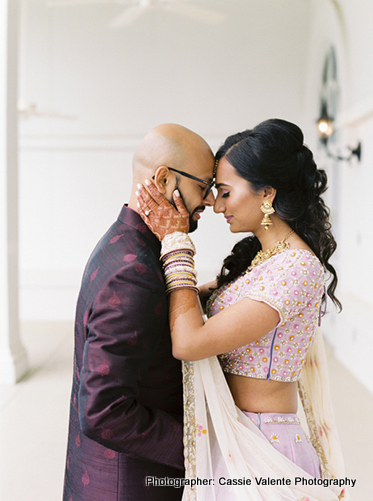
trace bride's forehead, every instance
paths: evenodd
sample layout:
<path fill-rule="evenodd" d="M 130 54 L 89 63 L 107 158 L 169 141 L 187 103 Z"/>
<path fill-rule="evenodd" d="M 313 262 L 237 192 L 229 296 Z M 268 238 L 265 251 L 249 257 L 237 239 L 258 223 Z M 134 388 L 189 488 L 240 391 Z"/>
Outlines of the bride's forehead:
<path fill-rule="evenodd" d="M 216 181 L 216 185 L 225 183 L 229 180 L 232 180 L 236 178 L 240 177 L 235 169 L 224 156 L 218 163 L 216 172 L 216 176 L 215 181 Z"/>

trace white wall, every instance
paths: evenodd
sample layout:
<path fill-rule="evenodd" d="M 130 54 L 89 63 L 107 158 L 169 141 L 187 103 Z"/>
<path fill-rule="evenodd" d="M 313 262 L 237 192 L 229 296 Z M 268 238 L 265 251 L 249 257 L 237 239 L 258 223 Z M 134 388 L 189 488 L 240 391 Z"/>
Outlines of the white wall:
<path fill-rule="evenodd" d="M 373 15 L 373 3 L 362 0 L 344 0 L 336 1 L 314 0 L 312 4 L 307 92 L 307 121 L 310 125 L 317 117 L 315 113 L 319 99 L 322 66 L 326 49 L 331 43 L 336 47 L 340 92 L 336 138 L 331 142 L 330 149 L 341 154 L 347 154 L 346 145 L 355 147 L 358 141 L 362 142 L 362 162 L 334 162 L 324 156 L 313 140 L 319 164 L 327 169 L 330 180 L 330 187 L 327 197 L 332 212 L 338 248 L 334 262 L 339 274 L 339 282 L 337 293 L 343 304 L 342 314 L 330 313 L 324 323 L 329 340 L 334 346 L 338 357 L 365 386 L 373 391 L 370 354 L 373 349 L 372 325 L 373 321 L 373 296 L 371 292 L 373 277 L 373 266 L 371 260 L 371 251 L 373 243 L 369 189 L 373 182 L 373 145 L 371 139 L 373 135 L 373 34 L 370 26 Z"/>
<path fill-rule="evenodd" d="M 327 169 L 330 181 L 327 197 L 339 246 L 334 261 L 339 273 L 338 294 L 345 306 L 342 314 L 329 313 L 324 322 L 324 328 L 340 359 L 373 392 L 369 355 L 373 347 L 371 286 L 373 270 L 370 260 L 373 236 L 371 230 L 368 188 L 372 185 L 373 135 L 373 37 L 370 25 L 373 14 L 373 3 L 361 0 L 198 0 L 198 4 L 225 12 L 228 18 L 221 26 L 206 25 L 167 13 L 150 12 L 128 28 L 113 30 L 107 26 L 123 8 L 119 5 L 82 5 L 48 8 L 44 0 L 24 0 L 20 62 L 20 94 L 24 100 L 36 103 L 39 110 L 53 110 L 77 117 L 73 119 L 34 117 L 20 121 L 19 151 L 20 169 L 20 221 L 21 319 L 72 319 L 81 273 L 92 247 L 116 217 L 129 194 L 131 155 L 144 134 L 156 124 L 169 121 L 184 124 L 204 136 L 215 150 L 228 134 L 254 125 L 265 118 L 276 116 L 296 122 L 304 129 L 306 141 L 313 150 L 320 166 Z M 317 141 L 314 122 L 318 118 L 322 67 L 326 50 L 331 43 L 336 47 L 340 92 L 337 134 L 330 147 L 341 153 L 346 153 L 344 146 L 362 141 L 363 155 L 361 163 L 330 162 Z M 210 210 L 205 213 L 194 239 L 198 249 L 197 264 L 201 281 L 207 280 L 218 270 L 222 260 L 240 236 L 230 234 L 224 222 Z"/>
<path fill-rule="evenodd" d="M 20 231 L 21 315 L 23 319 L 72 319 L 82 270 L 95 243 L 116 217 L 123 203 L 129 199 L 131 154 L 145 133 L 159 122 L 178 122 L 204 135 L 215 151 L 228 134 L 253 126 L 261 120 L 275 116 L 292 120 L 304 126 L 305 87 L 310 6 L 308 0 L 198 0 L 200 5 L 225 12 L 228 18 L 221 26 L 206 25 L 168 13 L 150 12 L 129 27 L 117 30 L 108 29 L 108 24 L 124 7 L 117 5 L 82 5 L 48 8 L 44 0 L 23 1 L 23 8 L 27 7 L 23 29 L 20 76 L 20 92 L 23 99 L 37 104 L 39 110 L 53 110 L 78 117 L 74 119 L 35 117 L 20 121 Z M 197 265 L 201 281 L 213 276 L 239 236 L 231 235 L 222 217 L 215 216 L 211 210 L 206 212 L 194 237 L 198 250 Z"/>

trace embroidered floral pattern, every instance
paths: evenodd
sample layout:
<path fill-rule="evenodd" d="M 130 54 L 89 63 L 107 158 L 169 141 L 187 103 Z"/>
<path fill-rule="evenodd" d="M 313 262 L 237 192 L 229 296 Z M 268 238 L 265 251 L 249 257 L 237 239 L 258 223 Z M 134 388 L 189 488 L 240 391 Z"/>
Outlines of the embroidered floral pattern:
<path fill-rule="evenodd" d="M 268 416 L 264 418 L 264 423 L 267 424 L 275 423 L 276 424 L 282 424 L 280 423 L 287 424 L 294 424 L 299 425 L 300 421 L 298 417 L 290 417 L 276 416 L 272 417 Z"/>
<path fill-rule="evenodd" d="M 273 443 L 280 443 L 280 440 L 278 434 L 272 434 L 271 437 L 270 442 Z"/>
<path fill-rule="evenodd" d="M 208 302 L 207 311 L 209 316 L 213 315 L 246 297 L 252 299 L 264 302 L 278 311 L 281 318 L 281 324 L 266 336 L 250 344 L 219 356 L 220 363 L 225 372 L 266 380 L 270 372 L 270 378 L 279 381 L 297 381 L 309 347 L 313 340 L 318 322 L 320 302 L 324 291 L 323 267 L 317 258 L 307 250 L 287 250 L 238 277 L 235 281 L 215 291 Z"/>
<path fill-rule="evenodd" d="M 323 478 L 330 478 L 331 476 L 329 469 L 329 466 L 326 455 L 322 447 L 318 437 L 318 429 L 315 421 L 313 412 L 312 407 L 309 402 L 306 392 L 301 382 L 298 380 L 298 386 L 299 394 L 311 433 L 310 441 L 315 449 L 320 461 L 322 473 Z"/>
<path fill-rule="evenodd" d="M 183 374 L 184 412 L 184 446 L 185 468 L 185 477 L 190 479 L 192 478 L 196 478 L 196 444 L 197 426 L 195 422 L 195 401 L 193 379 L 194 381 L 194 367 L 193 362 L 183 362 L 182 365 Z M 184 492 L 187 501 L 196 501 L 196 495 L 195 488 L 191 486 L 186 486 Z"/>
<path fill-rule="evenodd" d="M 207 434 L 207 430 L 201 425 L 197 425 L 199 424 L 195 425 L 197 426 L 197 434 L 199 437 L 203 437 L 202 436 Z"/>

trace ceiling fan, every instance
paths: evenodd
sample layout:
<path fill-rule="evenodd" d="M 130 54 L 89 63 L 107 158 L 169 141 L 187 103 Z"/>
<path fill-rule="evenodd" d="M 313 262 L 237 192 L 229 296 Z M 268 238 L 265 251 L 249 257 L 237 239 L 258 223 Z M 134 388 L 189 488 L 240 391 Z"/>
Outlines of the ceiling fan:
<path fill-rule="evenodd" d="M 62 113 L 53 109 L 39 109 L 37 105 L 33 103 L 19 99 L 17 105 L 17 110 L 19 118 L 24 119 L 28 119 L 32 117 L 41 117 L 65 119 L 69 119 L 73 120 L 77 118 L 77 116 L 68 114 Z"/>
<path fill-rule="evenodd" d="M 152 10 L 162 10 L 171 12 L 207 24 L 219 24 L 223 22 L 226 16 L 223 13 L 191 3 L 187 0 L 55 0 L 53 1 L 47 1 L 47 6 L 52 7 L 72 5 L 109 4 L 117 4 L 126 6 L 126 9 L 110 23 L 110 28 L 120 28 L 128 25 L 132 23 L 145 13 Z"/>

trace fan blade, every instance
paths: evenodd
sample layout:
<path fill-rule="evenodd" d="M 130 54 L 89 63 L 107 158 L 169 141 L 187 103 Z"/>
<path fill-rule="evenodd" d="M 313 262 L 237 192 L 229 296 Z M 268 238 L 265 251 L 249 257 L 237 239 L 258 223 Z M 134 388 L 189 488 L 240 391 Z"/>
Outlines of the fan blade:
<path fill-rule="evenodd" d="M 113 20 L 110 24 L 110 28 L 118 28 L 129 25 L 134 21 L 144 12 L 145 8 L 140 5 L 135 5 L 129 7 L 121 14 Z"/>
<path fill-rule="evenodd" d="M 78 116 L 61 113 L 55 110 L 39 110 L 35 103 L 28 103 L 24 101 L 20 101 L 17 107 L 18 115 L 23 118 L 27 119 L 31 117 L 45 117 L 67 119 L 76 119 Z"/>
<path fill-rule="evenodd" d="M 215 24 L 219 24 L 223 22 L 226 17 L 226 15 L 220 12 L 187 3 L 175 2 L 171 4 L 166 4 L 162 7 L 173 12 L 193 19 L 204 23 Z"/>

